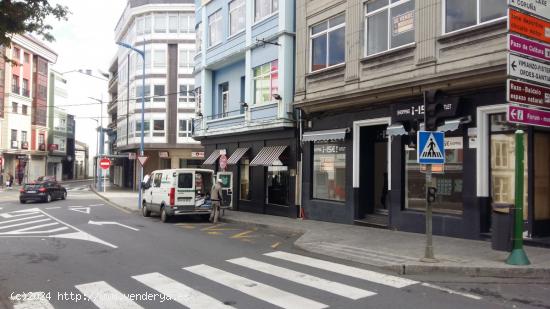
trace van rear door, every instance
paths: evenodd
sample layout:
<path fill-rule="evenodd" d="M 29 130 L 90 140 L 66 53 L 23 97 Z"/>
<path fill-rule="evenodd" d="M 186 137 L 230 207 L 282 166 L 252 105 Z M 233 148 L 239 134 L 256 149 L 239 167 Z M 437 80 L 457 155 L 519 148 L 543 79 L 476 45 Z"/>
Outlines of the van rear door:
<path fill-rule="evenodd" d="M 183 210 L 193 211 L 195 207 L 195 180 L 194 182 L 195 173 L 192 171 L 187 171 L 183 172 L 178 172 L 176 180 L 176 192 L 175 201 L 177 206 L 184 206 Z"/>

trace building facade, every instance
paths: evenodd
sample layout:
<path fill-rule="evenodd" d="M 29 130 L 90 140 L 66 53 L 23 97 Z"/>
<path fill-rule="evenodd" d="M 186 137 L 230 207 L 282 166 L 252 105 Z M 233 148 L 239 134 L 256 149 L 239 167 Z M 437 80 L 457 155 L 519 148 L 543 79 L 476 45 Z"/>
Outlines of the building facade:
<path fill-rule="evenodd" d="M 49 65 L 56 62 L 57 54 L 29 35 L 15 35 L 12 40 L 12 45 L 4 50 L 5 55 L 14 62 L 0 64 L 4 90 L 4 96 L 2 100 L 2 115 L 0 134 L 4 173 L 11 173 L 17 181 L 23 181 L 33 180 L 40 176 L 45 175 L 46 169 L 47 108 L 48 79 Z"/>
<path fill-rule="evenodd" d="M 88 163 L 89 153 L 89 148 L 87 144 L 79 141 L 75 141 L 75 146 L 74 169 L 74 174 L 73 178 L 78 180 L 83 179 L 88 179 L 88 171 L 89 167 Z"/>
<path fill-rule="evenodd" d="M 66 173 L 63 169 L 63 161 L 66 160 L 67 153 L 68 115 L 60 106 L 67 105 L 68 101 L 67 80 L 59 73 L 51 69 L 49 81 L 50 85 L 49 90 L 48 119 L 48 131 L 49 129 L 48 140 L 47 176 L 55 176 L 56 180 L 61 181 Z"/>
<path fill-rule="evenodd" d="M 238 0 L 230 1 L 214 0 L 210 1 L 196 1 L 196 22 L 197 44 L 195 60 L 195 89 L 197 112 L 193 127 L 193 135 L 205 148 L 205 167 L 213 168 L 219 172 L 227 172 L 231 177 L 226 179 L 233 188 L 232 207 L 239 210 L 296 217 L 298 213 L 297 184 L 299 179 L 296 156 L 296 121 L 292 106 L 294 86 L 294 57 L 295 47 L 294 28 L 294 0 Z"/>
<path fill-rule="evenodd" d="M 425 91 L 438 89 L 444 92 L 452 110 L 442 130 L 446 131 L 446 162 L 443 173 L 435 174 L 437 197 L 434 207 L 433 230 L 436 234 L 475 239 L 491 231 L 491 208 L 497 203 L 514 203 L 514 127 L 506 122 L 507 1 L 402 0 L 398 1 L 381 0 L 315 1 L 297 0 L 297 41 L 295 106 L 302 111 L 304 133 L 302 141 L 304 175 L 303 184 L 303 203 L 307 218 L 352 224 L 362 223 L 415 232 L 425 232 L 423 168 L 416 163 L 416 150 L 402 125 L 423 121 L 423 103 Z M 525 186 L 526 202 L 524 217 L 527 237 L 541 237 L 550 235 L 550 176 L 548 172 L 550 134 L 549 130 L 530 127 L 524 129 L 527 133 L 526 151 L 527 165 Z"/>
<path fill-rule="evenodd" d="M 189 162 L 195 159 L 191 154 L 202 151 L 202 146 L 191 137 L 190 126 L 195 110 L 195 104 L 192 92 L 194 86 L 192 58 L 195 52 L 194 3 L 190 0 L 168 1 L 146 1 L 130 0 L 127 5 L 115 29 L 115 41 L 129 44 L 145 51 L 145 77 L 142 73 L 142 59 L 136 52 L 120 47 L 117 53 L 117 59 L 112 64 L 116 66 L 116 74 L 112 74 L 112 86 L 118 89 L 109 91 L 116 102 L 116 149 L 119 154 L 139 152 L 141 128 L 143 125 L 144 133 L 145 154 L 148 158 L 143 173 L 148 173 L 156 169 L 167 168 L 187 167 Z M 137 160 L 122 160 L 114 177 L 125 186 L 137 186 L 138 171 Z M 145 98 L 145 108 L 141 110 L 141 96 L 143 90 Z M 141 115 L 143 111 L 145 122 L 141 124 Z M 115 115 L 114 106 L 112 106 L 110 114 Z M 130 180 L 120 175 L 132 175 Z M 142 87 L 142 78 L 145 78 L 145 88 Z"/>

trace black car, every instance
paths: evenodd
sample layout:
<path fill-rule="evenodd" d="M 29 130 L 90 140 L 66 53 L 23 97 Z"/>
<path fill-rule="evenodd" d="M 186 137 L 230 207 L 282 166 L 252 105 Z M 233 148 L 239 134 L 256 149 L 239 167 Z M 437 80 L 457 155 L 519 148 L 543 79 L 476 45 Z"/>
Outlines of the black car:
<path fill-rule="evenodd" d="M 20 190 L 20 203 L 25 203 L 28 201 L 37 201 L 50 202 L 55 199 L 60 199 L 64 200 L 67 196 L 67 192 L 65 188 L 56 182 L 49 181 L 40 182 L 25 184 Z"/>

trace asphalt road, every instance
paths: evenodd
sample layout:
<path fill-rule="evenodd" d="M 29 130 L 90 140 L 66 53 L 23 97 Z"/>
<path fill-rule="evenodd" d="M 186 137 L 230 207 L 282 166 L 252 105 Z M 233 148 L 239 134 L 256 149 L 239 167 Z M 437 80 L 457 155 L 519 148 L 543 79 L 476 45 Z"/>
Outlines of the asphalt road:
<path fill-rule="evenodd" d="M 515 308 L 549 308 L 544 301 L 548 293 L 547 282 L 494 282 L 485 282 L 475 279 L 439 276 L 404 277 L 354 263 L 311 254 L 294 249 L 291 244 L 299 235 L 290 235 L 233 224 L 211 224 L 199 218 L 183 218 L 167 224 L 161 223 L 158 217 L 147 218 L 112 207 L 81 185 L 70 185 L 68 200 L 49 203 L 33 203 L 21 205 L 17 202 L 17 192 L 0 192 L 0 308 L 74 308 L 288 308 Z M 521 287 L 530 295 L 521 294 Z"/>

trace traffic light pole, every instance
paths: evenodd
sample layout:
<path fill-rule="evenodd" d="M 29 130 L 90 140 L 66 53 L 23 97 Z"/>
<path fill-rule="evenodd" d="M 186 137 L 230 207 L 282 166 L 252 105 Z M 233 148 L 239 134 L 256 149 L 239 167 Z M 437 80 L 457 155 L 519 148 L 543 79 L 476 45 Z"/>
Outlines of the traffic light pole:
<path fill-rule="evenodd" d="M 429 190 L 432 184 L 432 165 L 427 163 L 426 168 L 426 176 L 425 191 L 426 199 L 425 197 L 426 205 L 426 241 L 425 256 L 420 260 L 423 262 L 430 263 L 434 263 L 438 262 L 434 255 L 433 245 L 432 228 L 432 204 L 429 196 L 430 194 Z"/>

